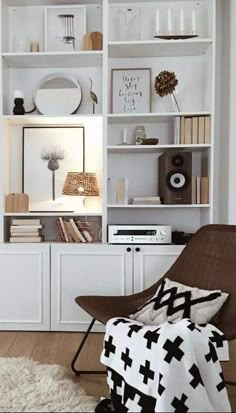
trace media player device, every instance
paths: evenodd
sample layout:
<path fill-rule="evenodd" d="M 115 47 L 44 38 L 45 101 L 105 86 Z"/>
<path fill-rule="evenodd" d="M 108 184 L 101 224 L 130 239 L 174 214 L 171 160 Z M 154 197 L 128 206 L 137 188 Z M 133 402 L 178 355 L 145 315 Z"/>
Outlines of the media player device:
<path fill-rule="evenodd" d="M 172 230 L 171 226 L 159 225 L 108 225 L 108 242 L 111 244 L 172 244 Z"/>

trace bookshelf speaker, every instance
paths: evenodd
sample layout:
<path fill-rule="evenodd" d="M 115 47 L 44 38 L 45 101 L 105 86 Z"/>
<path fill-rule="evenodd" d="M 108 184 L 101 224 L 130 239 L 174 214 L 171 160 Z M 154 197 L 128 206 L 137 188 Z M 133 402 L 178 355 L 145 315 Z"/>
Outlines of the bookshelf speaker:
<path fill-rule="evenodd" d="M 192 172 L 192 152 L 174 152 L 170 151 L 170 152 L 162 154 L 159 158 L 159 195 L 163 204 L 191 204 L 192 200 L 191 182 Z"/>

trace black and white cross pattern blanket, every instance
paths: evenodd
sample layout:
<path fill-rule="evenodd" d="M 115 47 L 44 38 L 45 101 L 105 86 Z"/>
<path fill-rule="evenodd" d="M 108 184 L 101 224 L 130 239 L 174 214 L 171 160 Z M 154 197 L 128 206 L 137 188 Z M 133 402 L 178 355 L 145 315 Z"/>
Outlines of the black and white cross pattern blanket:
<path fill-rule="evenodd" d="M 117 318 L 110 320 L 107 324 L 103 351 L 101 357 L 101 361 L 107 368 L 107 378 L 112 400 L 116 411 L 123 412 L 231 412 L 220 361 L 229 361 L 228 342 L 223 334 L 218 329 L 211 325 L 197 325 L 186 319 L 173 324 L 169 322 L 164 323 L 160 326 L 147 326 L 129 319 L 121 319 Z"/>

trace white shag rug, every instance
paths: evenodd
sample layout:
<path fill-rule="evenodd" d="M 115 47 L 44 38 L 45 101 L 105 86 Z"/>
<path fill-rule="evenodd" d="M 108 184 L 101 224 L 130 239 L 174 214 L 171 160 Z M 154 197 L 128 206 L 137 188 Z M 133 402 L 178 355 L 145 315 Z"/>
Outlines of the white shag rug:
<path fill-rule="evenodd" d="M 87 396 L 85 392 L 80 385 L 76 383 L 69 377 L 65 368 L 57 365 L 42 365 L 27 358 L 0 358 L 0 412 L 94 412 L 97 404 L 95 398 Z"/>

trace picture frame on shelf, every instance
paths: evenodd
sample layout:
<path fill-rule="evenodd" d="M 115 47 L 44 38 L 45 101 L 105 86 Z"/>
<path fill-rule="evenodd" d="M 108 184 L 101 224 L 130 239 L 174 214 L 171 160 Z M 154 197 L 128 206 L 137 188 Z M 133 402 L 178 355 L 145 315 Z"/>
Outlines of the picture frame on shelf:
<path fill-rule="evenodd" d="M 75 203 L 78 202 L 78 198 L 62 196 L 63 187 L 68 171 L 73 172 L 84 171 L 85 163 L 85 126 L 33 126 L 31 127 L 23 127 L 22 146 L 22 192 L 29 194 L 29 206 L 30 212 L 52 212 L 56 211 L 71 212 L 75 211 Z"/>
<path fill-rule="evenodd" d="M 120 68 L 116 69 L 112 69 L 111 78 L 111 113 L 123 114 L 124 113 L 151 113 L 151 68 Z"/>
<path fill-rule="evenodd" d="M 74 52 L 83 50 L 83 40 L 86 33 L 86 6 L 82 5 L 75 5 L 73 6 L 51 6 L 45 8 L 45 50 L 48 52 Z"/>

